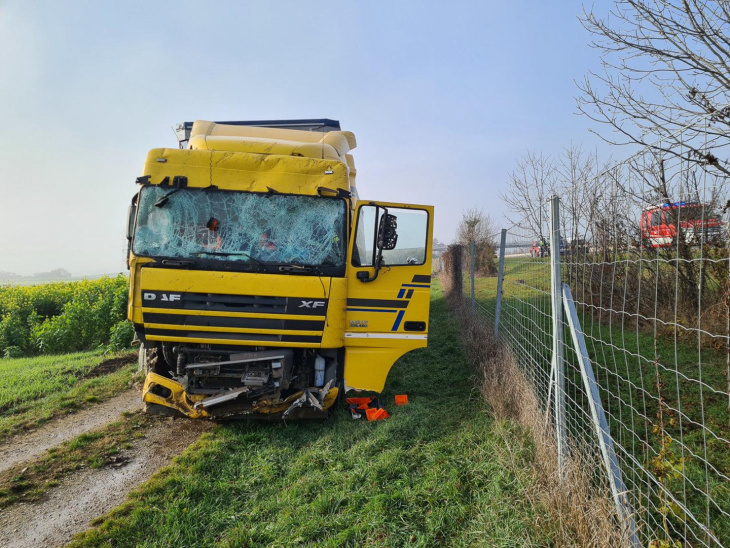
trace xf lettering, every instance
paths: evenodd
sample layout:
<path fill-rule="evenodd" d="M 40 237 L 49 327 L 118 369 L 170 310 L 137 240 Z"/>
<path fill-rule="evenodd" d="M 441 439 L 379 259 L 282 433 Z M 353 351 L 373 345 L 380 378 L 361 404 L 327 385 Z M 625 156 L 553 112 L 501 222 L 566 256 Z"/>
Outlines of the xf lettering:
<path fill-rule="evenodd" d="M 300 305 L 299 308 L 306 308 L 315 309 L 326 306 L 324 301 L 306 301 L 302 300 Z"/>

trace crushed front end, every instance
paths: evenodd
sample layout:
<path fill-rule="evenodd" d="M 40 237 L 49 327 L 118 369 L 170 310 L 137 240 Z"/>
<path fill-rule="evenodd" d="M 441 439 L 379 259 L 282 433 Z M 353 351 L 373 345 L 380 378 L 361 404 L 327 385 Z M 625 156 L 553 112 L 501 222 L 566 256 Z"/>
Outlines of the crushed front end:
<path fill-rule="evenodd" d="M 191 418 L 275 418 L 292 419 L 326 417 L 327 411 L 335 402 L 340 391 L 341 359 L 337 350 L 319 349 L 265 348 L 245 349 L 222 345 L 181 344 L 164 342 L 143 350 L 143 358 L 147 372 L 143 393 L 143 398 L 149 411 L 160 412 L 160 406 L 177 411 Z"/>
<path fill-rule="evenodd" d="M 160 405 L 192 417 L 282 417 L 323 416 L 339 394 L 343 377 L 346 286 L 345 265 L 349 203 L 344 196 L 311 194 L 286 194 L 276 191 L 242 191 L 240 178 L 228 182 L 221 176 L 212 184 L 160 175 L 142 179 L 133 205 L 136 209 L 130 232 L 130 300 L 129 317 L 144 348 L 141 359 L 148 374 L 143 399 L 153 409 Z M 151 156 L 169 169 L 182 169 L 182 161 L 209 162 L 209 155 L 191 151 L 156 151 Z M 242 155 L 226 174 L 250 173 L 251 155 Z M 278 164 L 265 157 L 260 161 L 272 163 L 271 172 Z M 327 165 L 319 165 L 318 173 L 324 174 Z"/>

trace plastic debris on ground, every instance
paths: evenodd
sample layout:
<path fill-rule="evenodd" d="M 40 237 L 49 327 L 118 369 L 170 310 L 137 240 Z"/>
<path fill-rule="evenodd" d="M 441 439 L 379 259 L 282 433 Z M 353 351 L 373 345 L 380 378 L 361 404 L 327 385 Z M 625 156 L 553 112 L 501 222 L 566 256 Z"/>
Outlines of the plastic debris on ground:
<path fill-rule="evenodd" d="M 368 421 L 372 421 L 383 420 L 390 417 L 387 412 L 382 406 L 377 397 L 357 397 L 355 398 L 347 398 L 346 401 L 349 407 L 349 410 L 353 419 L 360 419 L 364 414 Z"/>
<path fill-rule="evenodd" d="M 395 395 L 395 402 L 396 406 L 400 406 L 405 405 L 408 403 L 408 396 L 404 394 L 402 395 Z"/>

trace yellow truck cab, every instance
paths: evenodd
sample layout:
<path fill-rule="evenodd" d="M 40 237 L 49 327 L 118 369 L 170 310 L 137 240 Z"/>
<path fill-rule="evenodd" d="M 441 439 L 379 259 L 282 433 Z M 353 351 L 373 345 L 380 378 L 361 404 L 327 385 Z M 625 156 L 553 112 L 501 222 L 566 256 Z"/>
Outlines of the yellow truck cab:
<path fill-rule="evenodd" d="M 353 133 L 341 130 L 338 121 L 325 119 L 252 122 L 187 122 L 177 127 L 179 147 L 150 150 L 129 210 L 128 227 L 130 283 L 128 316 L 141 343 L 140 362 L 147 374 L 142 394 L 148 411 L 174 410 L 192 418 L 244 416 L 298 418 L 324 416 L 340 394 L 348 390 L 382 391 L 392 364 L 407 351 L 426 346 L 428 334 L 433 207 L 359 199 L 351 153 L 357 144 Z"/>

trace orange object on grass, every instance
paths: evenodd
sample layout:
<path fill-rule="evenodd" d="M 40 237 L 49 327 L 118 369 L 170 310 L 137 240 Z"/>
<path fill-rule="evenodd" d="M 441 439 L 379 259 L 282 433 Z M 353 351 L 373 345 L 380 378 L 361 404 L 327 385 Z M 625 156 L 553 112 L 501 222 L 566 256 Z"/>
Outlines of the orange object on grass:
<path fill-rule="evenodd" d="M 374 398 L 372 397 L 355 397 L 353 398 L 347 398 L 346 400 L 347 404 L 352 405 L 366 405 L 372 402 Z"/>
<path fill-rule="evenodd" d="M 395 395 L 395 403 L 397 406 L 406 405 L 408 402 L 408 396 L 404 394 L 405 395 Z"/>
<path fill-rule="evenodd" d="M 354 398 L 347 398 L 346 401 L 349 405 L 356 405 L 358 410 L 364 411 L 368 409 L 370 404 L 374 401 L 375 397 L 358 397 Z"/>
<path fill-rule="evenodd" d="M 381 408 L 375 408 L 371 409 L 366 409 L 366 416 L 368 421 L 374 421 L 383 420 L 389 418 L 389 415 L 385 409 Z"/>

